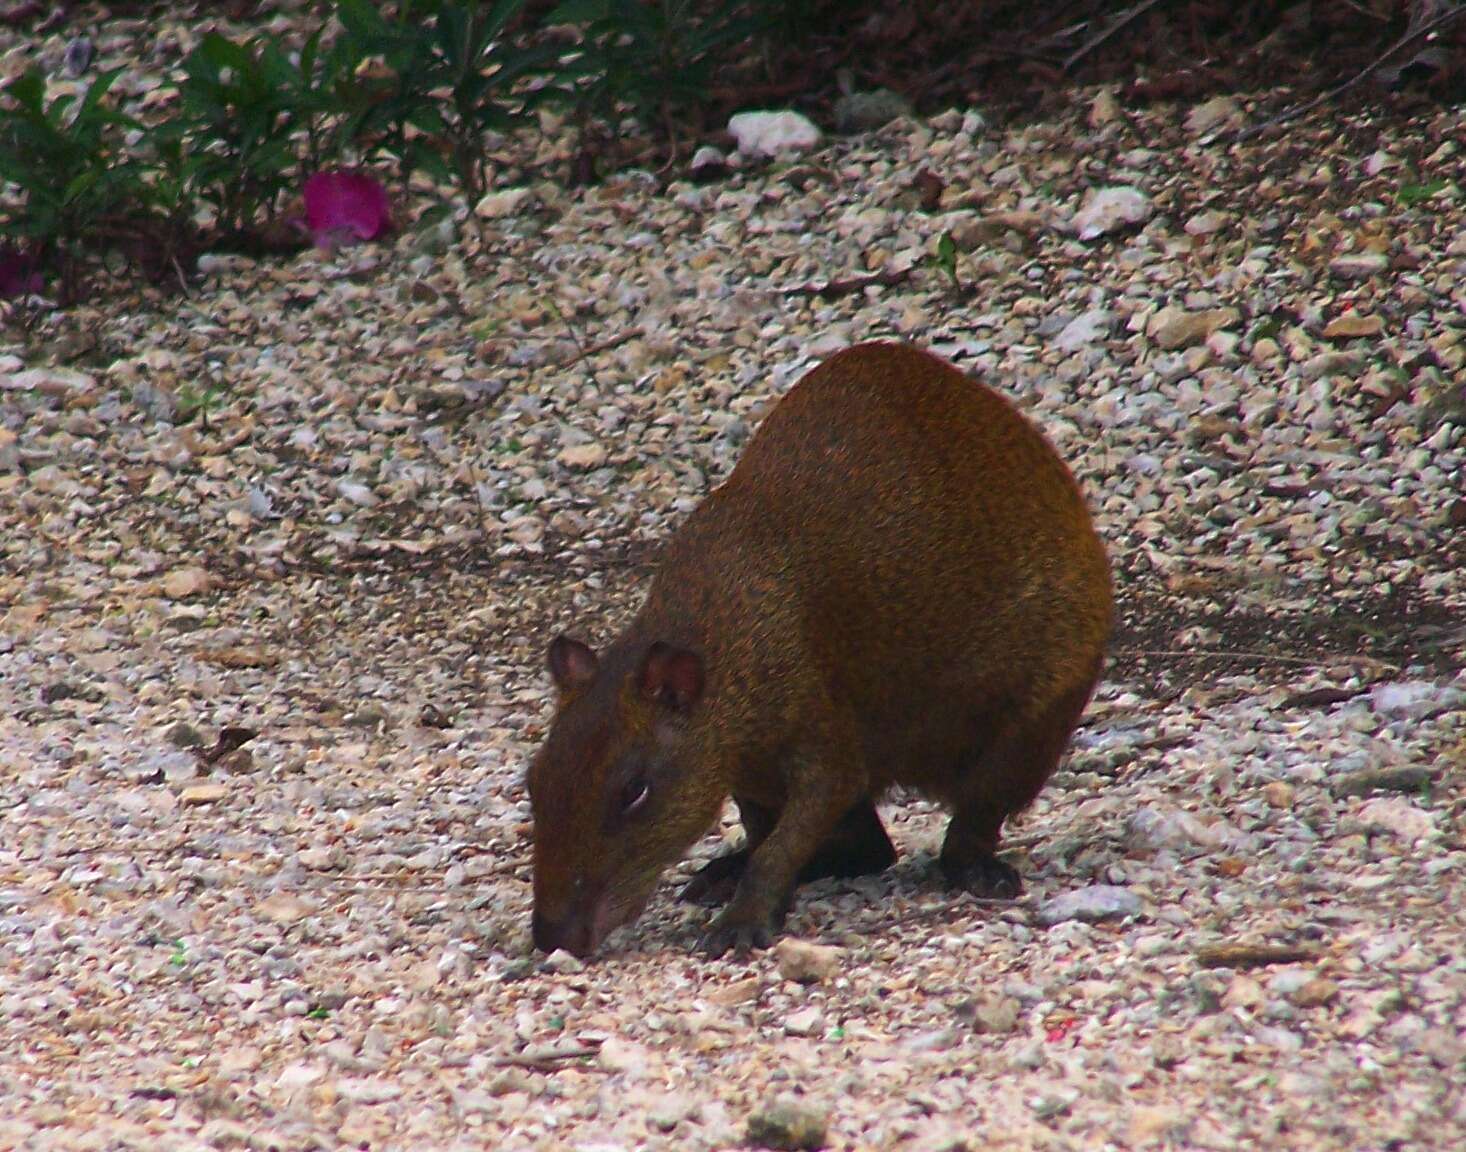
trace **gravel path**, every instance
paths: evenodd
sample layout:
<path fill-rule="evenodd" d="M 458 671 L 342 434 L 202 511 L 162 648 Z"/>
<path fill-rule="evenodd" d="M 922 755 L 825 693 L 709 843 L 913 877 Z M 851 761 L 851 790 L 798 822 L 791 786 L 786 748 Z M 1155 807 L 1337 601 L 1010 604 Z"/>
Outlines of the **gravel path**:
<path fill-rule="evenodd" d="M 1230 143 L 1246 102 L 1135 111 L 1102 94 L 1068 118 L 998 134 L 961 112 L 906 123 L 704 186 L 628 174 L 581 193 L 536 181 L 565 135 L 504 145 L 500 194 L 481 206 L 483 228 L 271 264 L 213 256 L 191 295 L 110 299 L 0 332 L 0 1144 L 3 1148 L 717 1149 L 823 1129 L 829 1149 L 1466 1147 L 1466 555 L 1466 159 L 1466 111 L 1302 122 L 1280 139 Z M 945 893 L 929 876 L 941 814 L 900 797 L 885 810 L 903 859 L 887 876 L 805 890 L 788 929 L 817 947 L 709 963 L 691 948 L 706 914 L 661 896 L 591 964 L 530 953 L 524 763 L 548 717 L 542 646 L 562 626 L 602 640 L 634 606 L 658 541 L 728 470 L 760 414 L 816 358 L 878 334 L 912 339 L 987 375 L 1040 422 L 1082 479 L 1115 559 L 1123 620 L 1111 667 L 1067 766 L 1010 841 L 1030 892 L 1008 906 Z M 893 282 L 827 297 L 808 291 L 874 272 Z M 945 234 L 957 248 L 956 282 L 933 259 Z"/>

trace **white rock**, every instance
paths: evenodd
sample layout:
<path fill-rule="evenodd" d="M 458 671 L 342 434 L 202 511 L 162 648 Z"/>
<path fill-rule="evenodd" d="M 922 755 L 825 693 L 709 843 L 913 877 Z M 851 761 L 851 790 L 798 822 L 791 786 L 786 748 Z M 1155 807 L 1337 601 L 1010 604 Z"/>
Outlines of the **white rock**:
<path fill-rule="evenodd" d="M 786 110 L 737 113 L 728 121 L 728 132 L 734 137 L 738 152 L 752 156 L 776 156 L 782 153 L 809 150 L 819 143 L 822 135 L 818 127 L 806 117 L 796 112 Z"/>
<path fill-rule="evenodd" d="M 1404 718 L 1416 718 L 1440 706 L 1450 703 L 1459 696 L 1458 692 L 1450 687 L 1426 681 L 1402 681 L 1376 685 L 1370 693 L 1370 704 L 1375 712 L 1385 715 Z"/>
<path fill-rule="evenodd" d="M 696 1100 L 687 1095 L 679 1093 L 669 1093 L 654 1098 L 646 1109 L 648 1121 L 653 1127 L 662 1132 L 670 1132 L 684 1121 L 693 1117 L 698 1112 Z"/>
<path fill-rule="evenodd" d="M 1346 279 L 1368 279 L 1389 269 L 1389 258 L 1385 253 L 1368 251 L 1343 254 L 1331 261 L 1329 267 L 1334 274 Z"/>
<path fill-rule="evenodd" d="M 285 1066 L 279 1073 L 275 1082 L 280 1088 L 291 1089 L 309 1085 L 321 1079 L 326 1073 L 326 1069 L 321 1064 L 297 1062 Z"/>
<path fill-rule="evenodd" d="M 67 394 L 88 392 L 96 387 L 96 378 L 89 374 L 65 368 L 42 368 L 0 375 L 0 385 L 8 389 L 24 391 L 33 390 L 52 396 L 62 396 Z"/>
<path fill-rule="evenodd" d="M 533 191 L 525 187 L 514 187 L 491 192 L 482 197 L 475 207 L 475 212 L 478 217 L 485 219 L 497 219 L 516 214 L 533 196 Z"/>
<path fill-rule="evenodd" d="M 545 958 L 540 964 L 541 970 L 562 975 L 569 975 L 581 973 L 586 969 L 582 961 L 570 953 L 562 949 L 557 949 Z"/>
<path fill-rule="evenodd" d="M 704 145 L 696 150 L 689 164 L 689 171 L 695 179 L 713 179 L 723 174 L 728 168 L 728 159 L 722 151 L 710 145 Z"/>
<path fill-rule="evenodd" d="M 648 1061 L 647 1052 L 641 1045 L 615 1037 L 610 1037 L 602 1043 L 597 1056 L 597 1062 L 602 1069 L 615 1073 L 638 1074 L 646 1069 Z"/>
<path fill-rule="evenodd" d="M 1364 166 L 1366 173 L 1370 176 L 1375 176 L 1387 169 L 1398 167 L 1400 163 L 1399 159 L 1381 150 L 1374 153 L 1366 159 Z"/>
<path fill-rule="evenodd" d="M 1184 229 L 1187 234 L 1193 236 L 1204 236 L 1213 234 L 1225 226 L 1229 218 L 1225 213 L 1213 210 L 1207 210 L 1194 215 L 1184 224 Z"/>
<path fill-rule="evenodd" d="M 559 462 L 566 467 L 588 470 L 598 468 L 606 462 L 609 450 L 603 445 L 593 441 L 566 447 L 558 455 Z"/>
<path fill-rule="evenodd" d="M 1093 345 L 1107 338 L 1114 324 L 1114 313 L 1104 309 L 1090 309 L 1069 322 L 1053 340 L 1054 347 L 1060 351 L 1073 352 Z"/>
<path fill-rule="evenodd" d="M 805 983 L 817 983 L 831 978 L 837 974 L 840 968 L 841 949 L 835 947 L 816 944 L 791 938 L 785 938 L 780 940 L 774 951 L 780 974 L 784 979 Z"/>
<path fill-rule="evenodd" d="M 360 507 L 371 507 L 378 503 L 378 498 L 367 485 L 356 482 L 342 479 L 337 481 L 335 487 L 339 496 L 351 503 Z"/>
<path fill-rule="evenodd" d="M 1142 224 L 1152 216 L 1153 208 L 1150 198 L 1139 189 L 1128 186 L 1111 186 L 1094 191 L 1072 219 L 1071 227 L 1081 240 L 1094 239 L 1125 227 Z"/>
<path fill-rule="evenodd" d="M 1189 812 L 1144 806 L 1131 813 L 1126 822 L 1125 834 L 1126 842 L 1131 848 L 1149 851 L 1192 846 L 1204 849 L 1220 848 L 1239 843 L 1242 834 L 1222 820 L 1204 822 Z"/>
<path fill-rule="evenodd" d="M 1367 830 L 1382 830 L 1410 843 L 1433 837 L 1437 832 L 1436 815 L 1417 806 L 1409 800 L 1402 797 L 1389 797 L 1369 801 L 1359 811 L 1356 818 L 1358 825 Z"/>
<path fill-rule="evenodd" d="M 1316 973 L 1306 968 L 1288 968 L 1276 972 L 1270 979 L 1267 986 L 1269 991 L 1278 995 L 1291 996 L 1316 978 Z"/>
<path fill-rule="evenodd" d="M 1186 118 L 1186 128 L 1190 132 L 1199 136 L 1222 126 L 1240 123 L 1242 116 L 1241 110 L 1235 100 L 1226 96 L 1218 96 L 1193 108 Z"/>
<path fill-rule="evenodd" d="M 823 1014 L 818 1007 L 813 1006 L 791 1013 L 785 1020 L 784 1026 L 786 1033 L 796 1036 L 808 1036 L 817 1032 L 823 1024 Z"/>
<path fill-rule="evenodd" d="M 1050 926 L 1071 920 L 1092 922 L 1109 918 L 1136 915 L 1143 911 L 1143 901 L 1128 888 L 1108 885 L 1094 885 L 1063 894 L 1045 902 L 1037 911 L 1036 919 L 1042 926 Z"/>
<path fill-rule="evenodd" d="M 376 1079 L 340 1079 L 334 1085 L 335 1091 L 343 1099 L 352 1103 L 367 1104 L 375 1104 L 395 1099 L 402 1094 L 403 1088 L 399 1085 Z"/>

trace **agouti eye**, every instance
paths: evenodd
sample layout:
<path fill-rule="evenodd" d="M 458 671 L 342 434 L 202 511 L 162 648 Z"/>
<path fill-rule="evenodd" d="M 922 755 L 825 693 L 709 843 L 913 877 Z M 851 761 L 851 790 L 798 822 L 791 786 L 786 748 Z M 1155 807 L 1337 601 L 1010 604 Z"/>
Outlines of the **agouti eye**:
<path fill-rule="evenodd" d="M 619 797 L 621 815 L 630 816 L 645 806 L 650 794 L 649 784 L 645 778 L 639 777 L 633 779 L 623 786 Z"/>

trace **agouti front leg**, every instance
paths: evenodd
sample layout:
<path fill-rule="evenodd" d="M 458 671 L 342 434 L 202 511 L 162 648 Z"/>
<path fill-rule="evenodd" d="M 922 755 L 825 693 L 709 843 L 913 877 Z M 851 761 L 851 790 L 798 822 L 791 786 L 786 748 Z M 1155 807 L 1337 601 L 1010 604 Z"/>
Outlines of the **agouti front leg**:
<path fill-rule="evenodd" d="M 826 878 L 846 878 L 879 873 L 895 862 L 897 853 L 882 824 L 874 803 L 867 797 L 856 803 L 841 819 L 837 827 L 799 872 L 797 883 L 802 885 Z M 738 799 L 740 815 L 745 831 L 745 846 L 713 858 L 699 870 L 679 894 L 682 900 L 707 906 L 720 906 L 731 898 L 752 854 L 774 825 L 776 814 L 765 808 Z"/>
<path fill-rule="evenodd" d="M 787 799 L 772 830 L 749 858 L 730 904 L 713 920 L 701 944 L 709 956 L 720 956 L 730 949 L 740 952 L 770 946 L 787 913 L 799 875 L 865 791 L 864 774 L 856 770 L 854 758 L 825 754 L 797 762 L 791 773 Z"/>
<path fill-rule="evenodd" d="M 740 848 L 722 853 L 701 867 L 680 893 L 680 900 L 711 907 L 723 905 L 731 898 L 753 852 L 762 844 L 775 824 L 777 813 L 762 805 L 734 795 L 744 832 L 745 844 Z"/>

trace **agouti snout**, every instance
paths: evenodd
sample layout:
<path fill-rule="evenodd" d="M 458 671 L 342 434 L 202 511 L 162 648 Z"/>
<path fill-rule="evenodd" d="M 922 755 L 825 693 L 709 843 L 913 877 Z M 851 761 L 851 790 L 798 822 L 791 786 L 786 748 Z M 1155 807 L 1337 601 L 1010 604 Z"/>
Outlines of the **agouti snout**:
<path fill-rule="evenodd" d="M 1003 820 L 1032 801 L 1055 768 L 1098 677 L 1112 614 L 1106 558 L 1073 477 L 1038 431 L 998 394 L 928 353 L 878 342 L 842 351 L 806 375 L 770 413 L 725 484 L 706 499 L 669 541 L 646 601 L 629 627 L 601 653 L 563 635 L 551 644 L 548 663 L 560 696 L 552 726 L 527 775 L 534 820 L 534 941 L 540 948 L 591 954 L 610 931 L 640 914 L 662 873 L 711 827 L 731 794 L 746 830 L 746 847 L 709 862 L 683 893 L 694 900 L 726 903 L 703 940 L 710 954 L 770 944 L 802 880 L 878 872 L 896 858 L 874 805 L 889 785 L 904 784 L 944 803 L 952 813 L 939 862 L 947 881 L 987 894 L 1017 894 L 1018 874 L 995 856 Z"/>

